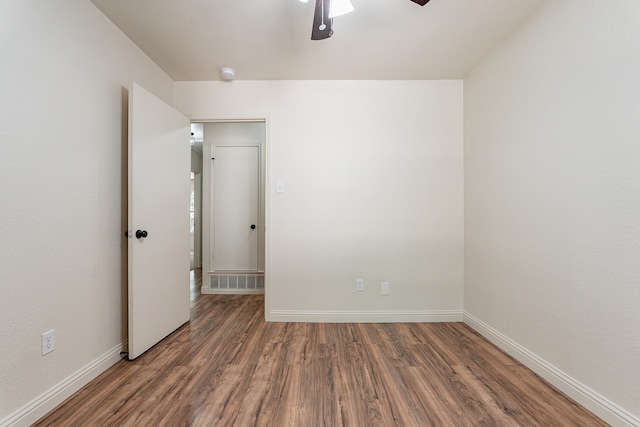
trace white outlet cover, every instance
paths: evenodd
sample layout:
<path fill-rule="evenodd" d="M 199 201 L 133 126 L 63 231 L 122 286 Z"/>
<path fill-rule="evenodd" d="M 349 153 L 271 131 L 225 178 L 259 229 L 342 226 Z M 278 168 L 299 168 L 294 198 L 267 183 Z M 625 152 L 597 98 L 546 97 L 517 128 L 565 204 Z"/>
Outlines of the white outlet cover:
<path fill-rule="evenodd" d="M 364 291 L 364 279 L 356 279 L 356 291 Z"/>
<path fill-rule="evenodd" d="M 55 347 L 55 341 L 54 330 L 49 330 L 51 331 L 46 332 L 41 335 L 42 341 L 42 355 L 44 355 L 54 351 Z"/>

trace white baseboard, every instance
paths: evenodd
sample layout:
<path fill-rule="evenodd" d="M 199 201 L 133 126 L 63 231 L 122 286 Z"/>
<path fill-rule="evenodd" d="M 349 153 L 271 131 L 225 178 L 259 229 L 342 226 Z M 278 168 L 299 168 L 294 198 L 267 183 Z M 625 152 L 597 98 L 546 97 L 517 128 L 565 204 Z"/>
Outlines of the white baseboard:
<path fill-rule="evenodd" d="M 464 322 L 501 349 L 532 370 L 561 391 L 613 426 L 628 427 L 640 426 L 640 419 L 597 393 L 522 346 L 484 322 L 467 312 L 464 312 Z"/>
<path fill-rule="evenodd" d="M 462 310 L 425 310 L 371 311 L 327 311 L 305 310 L 270 310 L 268 318 L 270 322 L 337 323 L 389 323 L 393 322 L 406 323 L 431 322 L 460 322 L 463 318 L 463 314 Z"/>
<path fill-rule="evenodd" d="M 45 415 L 69 397 L 121 359 L 120 353 L 126 346 L 125 342 L 114 347 L 87 365 L 28 403 L 4 419 L 0 420 L 0 426 L 13 427 L 27 427 L 34 423 Z"/>

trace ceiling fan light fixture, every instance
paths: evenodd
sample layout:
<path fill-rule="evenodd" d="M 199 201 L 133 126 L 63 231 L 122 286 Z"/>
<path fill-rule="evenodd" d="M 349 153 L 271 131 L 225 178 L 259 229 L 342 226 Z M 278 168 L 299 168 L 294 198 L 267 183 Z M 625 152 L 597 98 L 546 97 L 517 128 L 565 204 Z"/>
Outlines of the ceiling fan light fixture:
<path fill-rule="evenodd" d="M 227 67 L 224 67 L 220 68 L 220 75 L 221 79 L 229 81 L 232 81 L 235 77 L 235 71 L 233 68 Z"/>
<path fill-rule="evenodd" d="M 330 5 L 330 9 L 329 18 L 332 18 L 343 15 L 354 11 L 354 8 L 350 1 L 351 0 L 331 0 Z"/>

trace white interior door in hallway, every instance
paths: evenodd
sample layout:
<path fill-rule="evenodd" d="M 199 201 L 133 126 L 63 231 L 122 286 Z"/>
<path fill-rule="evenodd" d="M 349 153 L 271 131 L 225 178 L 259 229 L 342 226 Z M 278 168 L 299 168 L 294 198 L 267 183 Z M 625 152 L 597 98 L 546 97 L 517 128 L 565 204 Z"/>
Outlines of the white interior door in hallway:
<path fill-rule="evenodd" d="M 262 229 L 259 204 L 260 188 L 260 148 L 257 144 L 252 146 L 215 146 L 212 162 L 213 180 L 213 232 L 214 236 L 213 247 L 214 271 L 257 272 L 259 268 L 259 235 Z"/>

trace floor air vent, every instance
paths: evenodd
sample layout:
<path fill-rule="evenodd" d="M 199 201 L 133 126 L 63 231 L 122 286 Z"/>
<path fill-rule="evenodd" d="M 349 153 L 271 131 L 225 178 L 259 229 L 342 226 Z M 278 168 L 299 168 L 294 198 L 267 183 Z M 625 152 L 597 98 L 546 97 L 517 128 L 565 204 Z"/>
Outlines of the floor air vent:
<path fill-rule="evenodd" d="M 228 292 L 238 291 L 239 292 L 252 292 L 252 293 L 264 291 L 264 274 L 240 274 L 234 273 L 232 274 L 214 274 L 210 276 L 210 290 L 224 290 Z"/>

